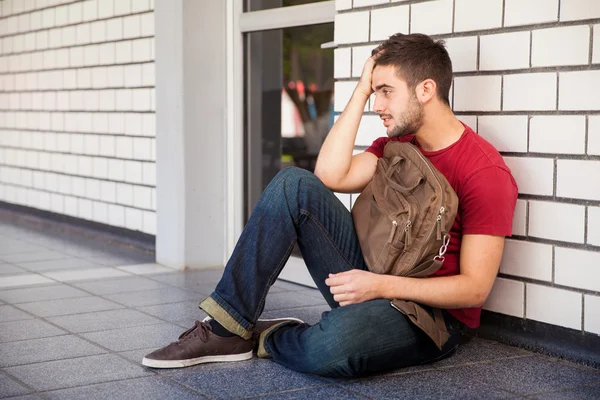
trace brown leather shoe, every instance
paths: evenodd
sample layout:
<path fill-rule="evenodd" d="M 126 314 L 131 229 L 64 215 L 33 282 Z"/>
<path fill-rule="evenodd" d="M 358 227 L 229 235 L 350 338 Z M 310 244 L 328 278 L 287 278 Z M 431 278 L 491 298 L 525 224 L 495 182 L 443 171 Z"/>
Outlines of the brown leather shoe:
<path fill-rule="evenodd" d="M 145 356 L 142 361 L 142 365 L 154 368 L 180 368 L 208 362 L 226 362 L 247 360 L 252 358 L 253 340 L 246 340 L 238 336 L 228 337 L 220 337 L 213 333 L 210 324 L 207 322 L 196 321 L 194 326 L 180 335 L 178 340 Z"/>

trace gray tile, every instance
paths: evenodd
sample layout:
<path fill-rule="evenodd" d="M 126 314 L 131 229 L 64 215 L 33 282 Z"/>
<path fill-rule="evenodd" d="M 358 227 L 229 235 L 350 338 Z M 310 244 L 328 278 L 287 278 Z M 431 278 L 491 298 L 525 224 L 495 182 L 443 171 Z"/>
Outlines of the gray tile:
<path fill-rule="evenodd" d="M 219 268 L 217 269 L 195 270 L 190 270 L 161 274 L 156 274 L 149 277 L 151 279 L 171 285 L 209 294 L 213 291 L 223 274 L 223 268 Z"/>
<path fill-rule="evenodd" d="M 101 295 L 114 294 L 128 292 L 152 290 L 167 287 L 163 284 L 143 277 L 123 277 L 125 278 L 105 279 L 97 281 L 91 281 L 75 283 L 72 285 L 97 295 Z"/>
<path fill-rule="evenodd" d="M 199 300 L 149 306 L 147 306 L 138 308 L 139 310 L 167 321 L 186 326 L 192 326 L 195 320 L 201 320 L 205 318 L 207 313 L 198 308 Z"/>
<path fill-rule="evenodd" d="M 144 376 L 150 374 L 141 367 L 130 363 L 115 355 L 98 355 L 93 356 L 34 364 L 22 366 L 6 368 L 7 372 L 37 390 L 42 391 L 66 388 Z"/>
<path fill-rule="evenodd" d="M 135 363 L 141 363 L 142 359 L 147 355 L 156 350 L 157 350 L 157 347 L 148 347 L 150 348 L 139 349 L 122 352 L 117 353 L 122 356 Z"/>
<path fill-rule="evenodd" d="M 291 317 L 298 318 L 311 325 L 315 324 L 321 320 L 322 313 L 332 310 L 328 305 L 316 305 L 318 306 L 313 306 L 301 308 L 297 308 L 290 310 L 282 309 L 284 310 L 276 310 L 266 311 L 262 314 L 260 318 L 270 319 L 271 318 L 278 318 Z"/>
<path fill-rule="evenodd" d="M 2 356 L 0 359 L 0 367 L 14 366 L 49 361 L 106 353 L 106 351 L 86 341 L 71 335 L 64 335 L 53 337 L 27 340 L 15 342 L 4 343 L 0 343 L 0 353 Z"/>
<path fill-rule="evenodd" d="M 173 287 L 166 287 L 164 288 L 140 292 L 125 293 L 103 296 L 106 298 L 118 303 L 124 304 L 129 307 L 139 307 L 144 306 L 180 302 L 187 300 L 200 300 L 199 295 L 198 294 Z"/>
<path fill-rule="evenodd" d="M 45 285 L 53 283 L 52 280 L 35 273 L 27 273 L 29 274 L 8 275 L 4 275 L 0 276 L 0 289 L 6 290 L 8 288 L 14 288 L 26 286 L 41 285 Z"/>
<path fill-rule="evenodd" d="M 0 322 L 4 322 L 15 321 L 35 318 L 29 314 L 15 308 L 9 305 L 0 306 Z"/>
<path fill-rule="evenodd" d="M 264 311 L 269 311 L 283 309 L 299 308 L 304 307 L 318 305 L 326 305 L 325 300 L 297 292 L 282 292 L 278 293 L 269 293 L 266 300 Z"/>
<path fill-rule="evenodd" d="M 0 264 L 0 275 L 14 275 L 30 273 L 30 271 L 24 269 L 11 264 Z"/>
<path fill-rule="evenodd" d="M 63 328 L 75 333 L 90 332 L 137 326 L 149 325 L 161 323 L 162 321 L 134 310 L 128 309 L 119 309 L 114 310 L 95 312 L 46 318 L 51 322 Z"/>
<path fill-rule="evenodd" d="M 14 397 L 10 397 L 10 400 L 42 400 L 42 398 L 34 394 L 30 394 L 32 395 L 27 395 Z"/>
<path fill-rule="evenodd" d="M 298 291 L 308 289 L 310 288 L 306 286 L 286 281 L 279 279 L 274 283 L 272 287 L 275 288 L 279 288 L 286 291 Z"/>
<path fill-rule="evenodd" d="M 83 291 L 61 284 L 56 285 L 6 290 L 0 291 L 0 299 L 12 304 L 41 301 L 89 296 L 89 294 Z"/>
<path fill-rule="evenodd" d="M 173 382 L 164 379 L 160 377 L 148 377 L 93 385 L 44 393 L 49 399 L 72 400 L 78 400 L 82 399 L 91 400 L 119 400 L 123 399 L 132 400 L 149 400 L 180 399 L 184 400 L 201 399 L 205 399 L 205 397 L 196 392 L 187 389 Z"/>
<path fill-rule="evenodd" d="M 35 261 L 54 260 L 68 258 L 71 256 L 52 250 L 46 250 L 48 251 L 34 252 L 18 253 L 1 255 L 0 258 L 3 261 L 11 263 L 31 262 Z"/>
<path fill-rule="evenodd" d="M 55 336 L 66 334 L 66 332 L 43 321 L 35 319 L 29 320 L 15 321 L 0 323 L 0 342 L 6 342 L 39 338 Z"/>
<path fill-rule="evenodd" d="M 122 306 L 102 298 L 93 296 L 70 299 L 50 300 L 46 301 L 20 304 L 19 307 L 34 314 L 42 317 L 46 317 L 72 314 L 123 308 Z"/>
<path fill-rule="evenodd" d="M 269 360 L 260 360 L 255 362 L 231 363 L 224 367 L 218 368 L 195 368 L 183 371 L 169 376 L 173 379 L 210 397 L 218 399 L 226 399 L 255 396 L 279 392 L 286 390 L 313 387 L 325 383 L 321 379 L 305 374 L 298 373 L 283 367 Z"/>
<path fill-rule="evenodd" d="M 521 358 L 500 360 L 485 364 L 480 364 L 462 367 L 458 367 L 473 379 L 519 394 L 531 394 L 560 389 L 600 383 L 600 371 L 578 368 L 543 357 L 534 356 Z"/>
<path fill-rule="evenodd" d="M 0 255 L 29 252 L 37 252 L 49 250 L 46 248 L 41 246 L 35 245 L 19 240 L 10 240 L 0 241 Z"/>
<path fill-rule="evenodd" d="M 178 326 L 170 324 L 159 324 L 157 325 L 152 325 L 88 333 L 80 335 L 111 350 L 116 351 L 122 351 L 154 347 L 157 348 L 162 347 L 176 340 L 181 333 L 186 330 Z"/>
<path fill-rule="evenodd" d="M 532 355 L 532 353 L 518 348 L 499 343 L 494 341 L 477 338 L 473 338 L 468 342 L 460 345 L 455 354 L 450 357 L 434 363 L 433 365 L 438 368 L 481 362 L 486 362 L 492 360 Z"/>
<path fill-rule="evenodd" d="M 37 261 L 16 263 L 17 265 L 30 271 L 35 272 L 42 272 L 58 270 L 77 269 L 103 267 L 102 265 L 91 261 L 77 258 L 69 258 L 65 259 L 61 259 Z"/>
<path fill-rule="evenodd" d="M 23 386 L 17 382 L 5 375 L 0 372 L 0 398 L 5 398 L 15 396 L 23 395 L 31 392 L 31 390 Z"/>
<path fill-rule="evenodd" d="M 152 256 L 141 256 L 137 257 L 133 256 L 129 257 L 125 256 L 112 256 L 108 253 L 106 254 L 101 254 L 91 255 L 89 258 L 90 260 L 102 265 L 111 267 L 122 266 L 154 262 L 156 257 Z"/>
<path fill-rule="evenodd" d="M 303 399 L 322 399 L 335 400 L 358 399 L 365 399 L 367 397 L 347 390 L 338 386 L 326 385 L 328 386 L 321 386 L 312 388 L 291 390 L 276 393 L 252 398 L 258 400 L 283 400 L 290 399 L 288 400 Z"/>
<path fill-rule="evenodd" d="M 457 372 L 458 368 L 441 371 L 432 370 L 420 372 L 382 376 L 361 379 L 345 383 L 340 382 L 340 385 L 372 398 L 383 399 L 481 399 L 497 399 L 515 397 L 512 394 L 471 379 L 467 374 L 461 375 Z"/>
<path fill-rule="evenodd" d="M 600 400 L 600 386 L 596 385 L 592 386 L 586 386 L 577 388 L 569 389 L 553 392 L 548 392 L 529 397 L 527 399 L 546 400 L 578 400 L 582 399 L 591 400 Z"/>

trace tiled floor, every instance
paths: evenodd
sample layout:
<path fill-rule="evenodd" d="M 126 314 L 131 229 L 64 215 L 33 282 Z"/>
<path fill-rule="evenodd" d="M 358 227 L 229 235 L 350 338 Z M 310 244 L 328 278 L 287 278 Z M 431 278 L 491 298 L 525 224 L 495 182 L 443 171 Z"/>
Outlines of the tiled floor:
<path fill-rule="evenodd" d="M 244 398 L 285 399 L 389 399 L 393 398 L 414 399 L 458 398 L 463 399 L 529 398 L 534 399 L 600 399 L 600 371 L 531 353 L 494 342 L 473 338 L 451 358 L 429 365 L 401 370 L 375 377 L 352 380 L 334 380 L 296 373 L 267 360 L 254 359 L 247 362 L 203 365 L 181 370 L 150 370 L 139 365 L 142 356 L 174 339 L 196 319 L 204 317 L 197 307 L 198 302 L 211 291 L 222 274 L 219 270 L 176 272 L 152 264 L 153 256 L 140 251 L 106 246 L 92 240 L 77 239 L 56 232 L 48 233 L 0 221 L 0 398 L 27 399 L 216 399 Z M 264 317 L 293 316 L 314 323 L 328 307 L 315 290 L 280 281 L 274 285 L 266 303 Z"/>

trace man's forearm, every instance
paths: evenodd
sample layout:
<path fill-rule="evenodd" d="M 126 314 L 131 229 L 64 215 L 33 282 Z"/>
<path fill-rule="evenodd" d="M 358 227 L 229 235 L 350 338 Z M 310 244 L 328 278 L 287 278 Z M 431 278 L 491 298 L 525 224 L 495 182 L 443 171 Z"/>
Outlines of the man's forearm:
<path fill-rule="evenodd" d="M 329 182 L 333 184 L 343 179 L 348 173 L 351 165 L 352 153 L 358 129 L 368 97 L 359 90 L 355 90 L 350 100 L 342 113 L 331 129 L 324 142 L 319 153 L 315 169 L 315 174 L 324 182 Z"/>
<path fill-rule="evenodd" d="M 482 293 L 474 284 L 469 276 L 461 275 L 427 278 L 411 278 L 386 275 L 381 275 L 379 282 L 379 292 L 381 298 L 408 300 L 438 308 L 464 308 L 477 307 L 481 306 L 487 297 L 487 293 Z"/>

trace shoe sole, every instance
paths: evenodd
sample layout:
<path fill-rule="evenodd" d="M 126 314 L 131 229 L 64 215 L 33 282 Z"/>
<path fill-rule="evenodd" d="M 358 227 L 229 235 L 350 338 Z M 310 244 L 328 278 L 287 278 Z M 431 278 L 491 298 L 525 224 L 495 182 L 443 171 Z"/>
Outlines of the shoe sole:
<path fill-rule="evenodd" d="M 286 321 L 295 322 L 302 324 L 305 322 L 297 318 L 290 317 L 286 317 L 286 318 L 265 319 L 260 319 L 257 321 L 264 322 L 282 322 Z"/>
<path fill-rule="evenodd" d="M 205 363 L 220 362 L 230 362 L 243 361 L 251 359 L 253 355 L 253 351 L 248 351 L 250 352 L 230 355 L 211 356 L 207 356 L 184 360 L 159 360 L 149 359 L 144 357 L 142 361 L 143 366 L 154 368 L 182 368 Z"/>

